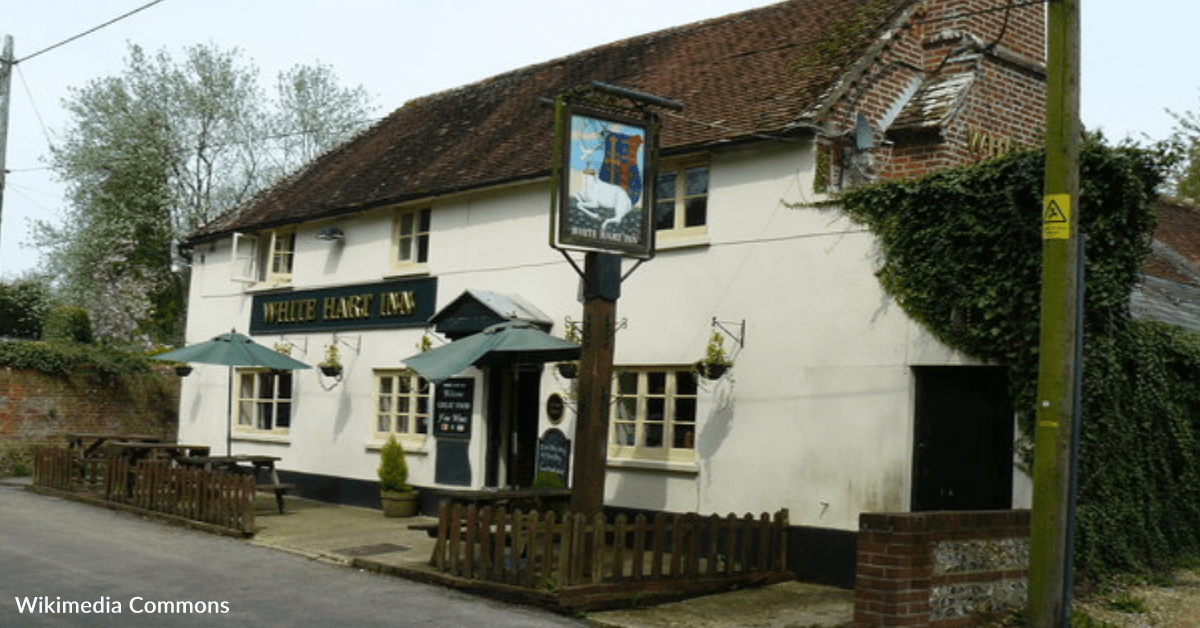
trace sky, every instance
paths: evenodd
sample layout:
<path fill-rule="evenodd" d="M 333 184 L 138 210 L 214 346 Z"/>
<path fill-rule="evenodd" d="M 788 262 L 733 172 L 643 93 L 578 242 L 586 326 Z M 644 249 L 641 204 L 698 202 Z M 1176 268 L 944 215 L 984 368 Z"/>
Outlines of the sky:
<path fill-rule="evenodd" d="M 771 4 L 776 0 L 299 0 L 164 0 L 74 41 L 40 52 L 147 4 L 152 0 L 0 0 L 0 35 L 12 35 L 17 66 L 12 79 L 6 162 L 8 173 L 0 213 L 0 279 L 10 280 L 39 265 L 39 252 L 29 245 L 31 220 L 57 221 L 65 204 L 63 187 L 46 167 L 48 149 L 68 123 L 61 104 L 71 88 L 82 88 L 90 80 L 122 73 L 129 42 L 151 52 L 165 50 L 178 60 L 185 46 L 212 43 L 223 49 L 239 48 L 259 69 L 263 87 L 268 89 L 275 75 L 299 63 L 329 65 L 343 86 L 363 86 L 373 96 L 380 117 L 409 100 L 620 39 Z M 1195 0 L 1082 0 L 1081 116 L 1087 129 L 1101 129 L 1110 140 L 1168 138 L 1176 122 L 1166 111 L 1200 111 L 1200 47 L 1194 39 L 1200 20 L 1200 3 Z"/>

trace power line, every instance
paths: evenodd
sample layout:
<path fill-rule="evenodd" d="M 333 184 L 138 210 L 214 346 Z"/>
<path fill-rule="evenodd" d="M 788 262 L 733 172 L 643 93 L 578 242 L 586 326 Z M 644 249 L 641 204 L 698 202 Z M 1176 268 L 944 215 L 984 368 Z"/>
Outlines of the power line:
<path fill-rule="evenodd" d="M 150 2 L 115 18 L 81 33 L 14 61 L 12 65 L 16 65 L 49 51 L 67 44 L 99 30 L 115 23 L 150 7 L 166 0 L 154 0 Z"/>

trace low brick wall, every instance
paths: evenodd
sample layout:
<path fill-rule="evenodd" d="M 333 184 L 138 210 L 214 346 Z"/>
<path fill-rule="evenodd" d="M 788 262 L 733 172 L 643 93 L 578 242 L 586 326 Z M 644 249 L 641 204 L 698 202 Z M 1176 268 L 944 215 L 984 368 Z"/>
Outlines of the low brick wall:
<path fill-rule="evenodd" d="M 860 515 L 855 591 L 854 628 L 866 628 L 888 626 L 933 626 L 939 628 L 956 628 L 976 624 L 978 615 L 1000 613 L 1021 608 L 1026 601 L 1030 524 L 1030 510 L 977 512 L 867 513 Z"/>
<path fill-rule="evenodd" d="M 24 472 L 32 469 L 31 451 L 40 445 L 63 446 L 62 435 L 68 432 L 95 432 L 145 434 L 173 438 L 177 436 L 180 380 L 168 367 L 157 368 L 151 373 L 113 377 L 102 376 L 93 372 L 81 371 L 65 376 L 56 376 L 30 370 L 0 367 L 0 476 L 13 472 L 15 467 L 24 467 Z"/>

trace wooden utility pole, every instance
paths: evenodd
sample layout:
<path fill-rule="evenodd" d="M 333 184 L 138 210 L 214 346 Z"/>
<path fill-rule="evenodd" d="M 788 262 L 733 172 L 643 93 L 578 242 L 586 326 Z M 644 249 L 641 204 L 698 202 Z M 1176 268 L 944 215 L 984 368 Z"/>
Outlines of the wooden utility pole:
<path fill-rule="evenodd" d="M 583 274 L 584 299 L 580 364 L 575 452 L 572 476 L 571 511 L 579 513 L 595 514 L 603 511 L 609 421 L 608 417 L 614 347 L 616 302 L 619 296 L 621 261 L 619 256 L 607 253 L 587 252 Z"/>
<path fill-rule="evenodd" d="M 1045 194 L 1043 206 L 1043 254 L 1039 377 L 1037 395 L 1033 502 L 1030 557 L 1028 622 L 1035 628 L 1067 628 L 1070 593 L 1069 588 L 1070 532 L 1069 511 L 1073 421 L 1079 421 L 1076 380 L 1083 365 L 1077 363 L 1077 345 L 1083 332 L 1077 321 L 1079 309 L 1079 209 L 1078 203 L 1080 134 L 1079 115 L 1079 0 L 1049 0 L 1047 25 L 1048 55 L 1046 130 Z"/>
<path fill-rule="evenodd" d="M 11 78 L 14 65 L 13 52 L 14 47 L 13 38 L 9 35 L 4 35 L 3 49 L 0 53 L 0 224 L 2 224 L 3 206 L 6 184 L 6 154 L 11 86 Z"/>

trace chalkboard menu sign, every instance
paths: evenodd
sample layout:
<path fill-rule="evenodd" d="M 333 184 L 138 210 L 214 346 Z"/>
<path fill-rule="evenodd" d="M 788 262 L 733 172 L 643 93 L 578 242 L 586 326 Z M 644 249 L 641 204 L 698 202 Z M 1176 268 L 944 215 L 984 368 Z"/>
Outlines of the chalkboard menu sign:
<path fill-rule="evenodd" d="M 568 479 L 570 466 L 571 442 L 559 428 L 549 428 L 539 440 L 537 452 L 536 467 L 536 473 L 549 471 L 558 475 L 562 481 L 564 487 L 569 485 Z"/>
<path fill-rule="evenodd" d="M 446 380 L 437 385 L 434 400 L 434 436 L 441 437 L 470 438 L 473 408 L 475 379 L 471 378 L 455 378 Z"/>

